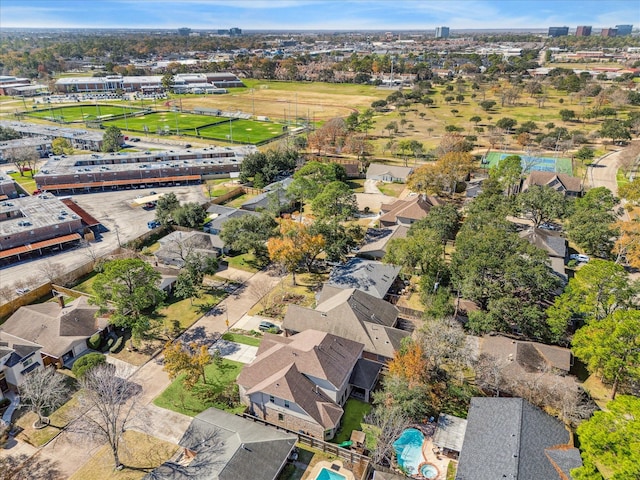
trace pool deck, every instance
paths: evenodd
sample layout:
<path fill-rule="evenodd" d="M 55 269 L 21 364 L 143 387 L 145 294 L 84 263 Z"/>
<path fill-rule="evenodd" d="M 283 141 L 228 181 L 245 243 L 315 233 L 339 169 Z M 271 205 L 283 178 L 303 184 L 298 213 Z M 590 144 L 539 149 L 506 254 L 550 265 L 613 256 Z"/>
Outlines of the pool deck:
<path fill-rule="evenodd" d="M 354 474 L 349 470 L 344 467 L 342 461 L 336 460 L 330 462 L 328 461 L 321 461 L 316 464 L 313 469 L 310 476 L 308 478 L 315 480 L 318 476 L 323 468 L 333 471 L 343 476 L 348 480 L 355 480 Z"/>
<path fill-rule="evenodd" d="M 437 449 L 433 443 L 433 435 L 435 432 L 435 425 L 434 423 L 415 425 L 413 428 L 416 428 L 422 432 L 424 436 L 424 440 L 422 446 L 422 454 L 424 461 L 419 464 L 418 471 L 422 465 L 426 463 L 435 466 L 438 471 L 438 475 L 434 478 L 437 480 L 445 480 L 448 466 L 450 459 L 443 455 L 439 455 L 435 453 Z M 412 477 L 419 479 L 424 478 L 418 473 Z"/>

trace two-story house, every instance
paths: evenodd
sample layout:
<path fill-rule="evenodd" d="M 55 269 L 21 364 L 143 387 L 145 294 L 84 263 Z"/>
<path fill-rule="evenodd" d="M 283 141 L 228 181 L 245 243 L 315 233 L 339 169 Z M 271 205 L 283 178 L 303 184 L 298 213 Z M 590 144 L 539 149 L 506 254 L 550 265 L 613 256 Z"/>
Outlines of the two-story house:
<path fill-rule="evenodd" d="M 40 352 L 43 346 L 21 339 L 0 330 L 0 399 L 4 397 L 8 391 L 17 389 L 21 384 L 25 375 L 43 365 L 43 360 Z"/>
<path fill-rule="evenodd" d="M 249 364 L 245 365 L 237 380 L 239 386 L 241 401 L 250 408 L 250 413 L 271 423 L 293 431 L 301 431 L 325 440 L 332 439 L 340 425 L 344 411 L 343 406 L 350 395 L 354 386 L 373 388 L 380 368 L 370 369 L 372 362 L 362 359 L 363 344 L 316 330 L 307 330 L 291 337 L 266 334 L 259 347 L 256 358 Z M 366 379 L 365 372 L 371 372 Z"/>

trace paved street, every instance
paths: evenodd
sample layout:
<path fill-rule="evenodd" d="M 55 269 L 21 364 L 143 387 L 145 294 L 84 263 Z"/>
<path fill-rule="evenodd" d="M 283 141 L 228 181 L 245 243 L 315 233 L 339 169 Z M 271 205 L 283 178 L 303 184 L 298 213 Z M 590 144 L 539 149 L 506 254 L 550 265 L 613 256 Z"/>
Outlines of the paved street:
<path fill-rule="evenodd" d="M 615 195 L 617 195 L 618 188 L 616 178 L 618 168 L 618 164 L 620 155 L 619 150 L 608 154 L 596 160 L 587 170 L 587 182 L 592 187 L 598 187 L 603 186 L 607 188 Z"/>
<path fill-rule="evenodd" d="M 191 417 L 157 407 L 151 402 L 172 382 L 163 368 L 161 358 L 155 357 L 133 372 L 131 366 L 115 359 L 109 358 L 110 362 L 115 364 L 119 375 L 140 386 L 142 391 L 137 403 L 143 407 L 136 423 L 141 427 L 136 429 L 167 441 L 177 443 L 182 436 L 191 421 Z M 205 315 L 181 336 L 184 341 L 198 340 L 211 341 L 227 329 L 226 319 L 231 327 L 240 321 L 258 300 L 256 291 L 263 291 L 264 284 L 274 287 L 281 278 L 271 272 L 261 271 L 255 274 L 229 268 L 219 272 L 219 275 L 235 281 L 244 283 L 229 296 L 212 312 Z M 53 441 L 41 449 L 37 454 L 39 458 L 51 460 L 61 473 L 62 478 L 68 478 L 86 463 L 101 446 L 84 439 L 80 444 L 78 439 L 65 430 Z M 229 358 L 246 363 L 252 360 L 258 348 L 228 342 L 222 344 L 225 355 Z M 2 451 L 0 455 L 17 455 L 21 453 L 33 455 L 37 450 L 21 442 L 16 442 L 9 449 Z"/>

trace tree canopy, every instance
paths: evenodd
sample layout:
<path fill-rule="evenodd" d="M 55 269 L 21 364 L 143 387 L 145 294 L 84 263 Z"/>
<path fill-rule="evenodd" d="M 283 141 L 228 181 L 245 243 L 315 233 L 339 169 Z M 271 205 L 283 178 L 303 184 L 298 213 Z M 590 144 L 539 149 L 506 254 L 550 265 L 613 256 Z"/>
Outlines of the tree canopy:
<path fill-rule="evenodd" d="M 591 419 L 581 424 L 577 430 L 583 462 L 583 466 L 570 472 L 575 480 L 601 480 L 605 471 L 609 480 L 625 480 L 635 478 L 640 478 L 640 446 L 638 442 L 638 433 L 640 429 L 640 398 L 632 396 L 621 396 L 607 404 L 607 410 L 595 412 Z"/>
<path fill-rule="evenodd" d="M 96 295 L 89 301 L 99 306 L 99 313 L 111 312 L 110 322 L 115 325 L 130 328 L 132 333 L 132 339 L 139 339 L 150 327 L 150 316 L 163 300 L 165 296 L 164 292 L 158 288 L 161 273 L 156 272 L 152 266 L 142 260 L 134 258 L 129 258 L 110 261 L 104 264 L 102 272 L 97 275 L 93 287 Z"/>
<path fill-rule="evenodd" d="M 612 209 L 618 201 L 606 187 L 597 187 L 588 191 L 582 198 L 576 199 L 574 209 L 567 219 L 566 229 L 569 239 L 573 241 L 587 253 L 604 258 L 608 258 L 611 252 L 616 235 L 615 226 L 616 215 Z"/>
<path fill-rule="evenodd" d="M 529 217 L 532 221 L 534 228 L 538 228 L 541 224 L 546 223 L 563 216 L 565 212 L 565 198 L 563 194 L 547 186 L 532 185 L 526 190 L 519 194 L 517 198 L 519 209 Z"/>
<path fill-rule="evenodd" d="M 251 215 L 244 215 L 240 217 L 230 219 L 224 223 L 220 236 L 226 245 L 232 250 L 236 252 L 247 253 L 251 252 L 259 256 L 266 256 L 266 242 L 273 234 L 277 226 L 277 224 L 271 216 L 264 214 L 259 216 Z"/>
<path fill-rule="evenodd" d="M 103 135 L 102 152 L 115 152 L 119 150 L 123 140 L 122 133 L 118 127 L 114 126 L 108 126 Z"/>
<path fill-rule="evenodd" d="M 618 310 L 598 322 L 592 322 L 581 328 L 575 333 L 572 344 L 575 355 L 585 362 L 589 371 L 600 376 L 604 382 L 612 384 L 612 399 L 615 399 L 618 388 L 640 381 L 640 310 Z"/>

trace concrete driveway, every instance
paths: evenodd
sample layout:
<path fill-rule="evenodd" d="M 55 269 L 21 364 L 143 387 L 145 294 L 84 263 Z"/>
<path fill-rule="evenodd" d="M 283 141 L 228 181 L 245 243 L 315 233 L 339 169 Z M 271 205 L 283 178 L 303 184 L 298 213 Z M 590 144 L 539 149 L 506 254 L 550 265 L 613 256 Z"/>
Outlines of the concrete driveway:
<path fill-rule="evenodd" d="M 217 350 L 223 358 L 239 362 L 244 364 L 251 363 L 255 358 L 257 353 L 258 347 L 233 342 L 220 339 L 214 345 L 209 348 L 209 351 L 212 355 Z"/>

